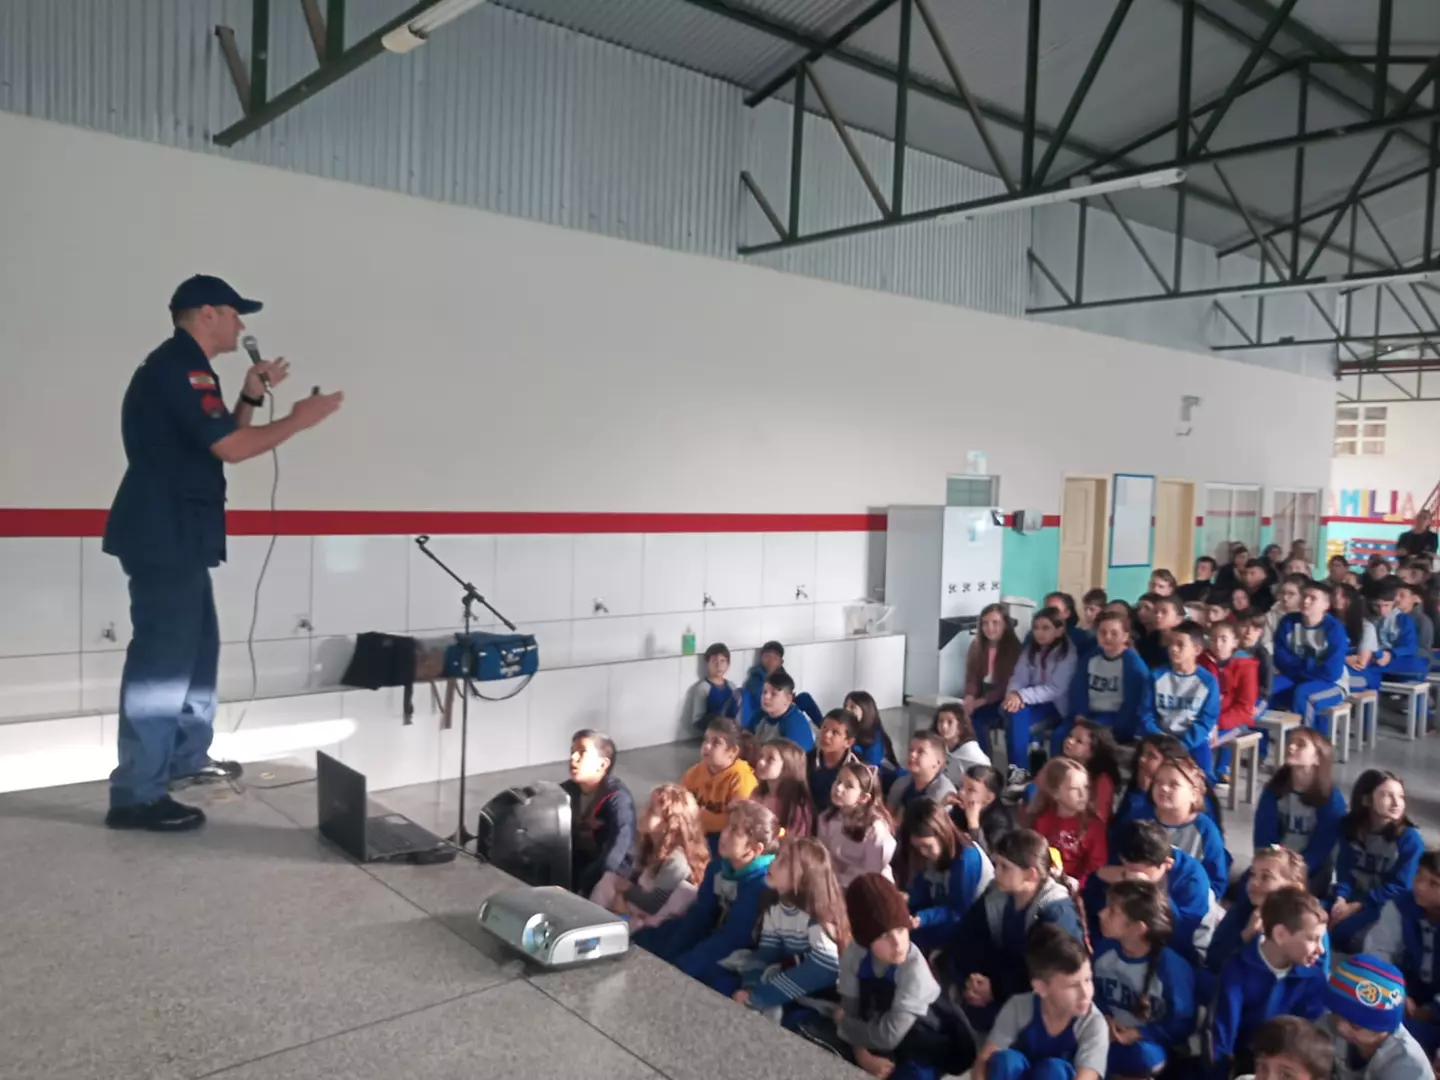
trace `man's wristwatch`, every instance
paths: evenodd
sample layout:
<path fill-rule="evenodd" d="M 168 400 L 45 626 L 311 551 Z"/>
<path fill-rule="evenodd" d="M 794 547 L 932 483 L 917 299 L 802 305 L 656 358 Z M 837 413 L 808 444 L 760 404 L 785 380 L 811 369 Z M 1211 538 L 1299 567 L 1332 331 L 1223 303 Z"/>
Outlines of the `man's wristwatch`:
<path fill-rule="evenodd" d="M 258 397 L 252 397 L 245 393 L 243 388 L 240 397 L 242 402 L 252 407 L 257 408 L 263 406 L 265 402 L 263 395 Z"/>

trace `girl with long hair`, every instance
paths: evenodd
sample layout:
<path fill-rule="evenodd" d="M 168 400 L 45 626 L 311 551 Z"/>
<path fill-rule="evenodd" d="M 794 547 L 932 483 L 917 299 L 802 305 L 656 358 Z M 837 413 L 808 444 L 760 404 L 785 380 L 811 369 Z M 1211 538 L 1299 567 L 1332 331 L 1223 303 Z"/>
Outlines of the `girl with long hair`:
<path fill-rule="evenodd" d="M 1286 745 L 1285 765 L 1279 768 L 1262 792 L 1255 811 L 1253 843 L 1255 852 L 1277 845 L 1300 853 L 1307 869 L 1306 883 L 1314 895 L 1324 898 L 1329 895 L 1346 807 L 1345 797 L 1333 782 L 1333 747 L 1330 741 L 1309 728 L 1297 728 L 1290 733 Z"/>
<path fill-rule="evenodd" d="M 1416 869 L 1424 848 L 1423 838 L 1406 813 L 1406 794 L 1403 782 L 1394 772 L 1370 769 L 1360 775 L 1352 790 L 1349 811 L 1342 820 L 1334 899 L 1329 918 L 1337 950 L 1354 952 L 1364 931 L 1378 919 L 1381 908 L 1388 902 L 1412 891 Z"/>
<path fill-rule="evenodd" d="M 989 732 L 1001 718 L 999 707 L 1004 698 L 1022 646 L 1004 604 L 992 603 L 983 608 L 978 619 L 978 627 L 967 652 L 962 706 L 972 725 L 981 748 L 988 753 L 990 745 Z"/>
<path fill-rule="evenodd" d="M 892 742 L 882 723 L 877 703 L 871 694 L 863 690 L 852 690 L 844 699 L 841 706 L 856 718 L 859 730 L 852 750 L 860 760 L 881 769 L 898 770 L 899 762 Z"/>
<path fill-rule="evenodd" d="M 877 771 L 871 766 L 853 761 L 840 765 L 831 792 L 831 806 L 818 817 L 816 836 L 830 853 L 835 874 L 843 889 L 863 873 L 877 873 L 892 880 L 891 864 L 897 849 L 893 823 L 886 808 Z"/>
<path fill-rule="evenodd" d="M 796 838 L 811 835 L 815 811 L 808 781 L 808 765 L 806 751 L 797 744 L 787 739 L 775 738 L 761 745 L 755 769 L 758 784 L 752 797 L 775 813 L 780 823 L 782 838 Z"/>
<path fill-rule="evenodd" d="M 949 945 L 966 914 L 993 879 L 993 865 L 984 852 L 957 829 L 942 805 L 928 798 L 919 798 L 907 805 L 900 830 L 897 875 L 906 888 L 914 922 L 911 937 L 924 953 Z"/>
<path fill-rule="evenodd" d="M 668 783 L 654 789 L 638 821 L 640 837 L 635 871 L 628 875 L 608 874 L 590 895 L 592 901 L 628 918 L 631 932 L 682 914 L 693 900 L 711 857 L 701 826 L 700 811 L 694 795 L 678 784 Z"/>
<path fill-rule="evenodd" d="M 1078 662 L 1077 651 L 1067 635 L 1066 619 L 1057 608 L 1045 608 L 1033 615 L 1029 640 L 1022 648 L 1006 694 L 999 707 L 1008 729 L 1009 784 L 1022 786 L 1030 780 L 1029 751 L 1032 728 L 1038 725 L 1053 727 L 1069 716 L 1071 685 Z"/>
<path fill-rule="evenodd" d="M 1063 871 L 1082 888 L 1090 873 L 1108 863 L 1108 851 L 1104 821 L 1091 810 L 1089 776 L 1084 764 L 1060 756 L 1048 762 L 1037 776 L 1037 793 L 1025 817 L 1028 825 L 1043 836 L 1060 854 Z"/>

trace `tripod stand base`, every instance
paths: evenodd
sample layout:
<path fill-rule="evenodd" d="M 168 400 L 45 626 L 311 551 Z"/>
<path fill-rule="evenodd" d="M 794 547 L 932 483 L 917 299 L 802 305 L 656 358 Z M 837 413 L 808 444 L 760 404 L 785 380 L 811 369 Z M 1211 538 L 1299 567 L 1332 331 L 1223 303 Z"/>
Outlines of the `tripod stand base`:
<path fill-rule="evenodd" d="M 447 843 L 460 850 L 469 853 L 467 848 L 479 838 L 471 833 L 461 825 L 456 832 L 445 838 Z"/>

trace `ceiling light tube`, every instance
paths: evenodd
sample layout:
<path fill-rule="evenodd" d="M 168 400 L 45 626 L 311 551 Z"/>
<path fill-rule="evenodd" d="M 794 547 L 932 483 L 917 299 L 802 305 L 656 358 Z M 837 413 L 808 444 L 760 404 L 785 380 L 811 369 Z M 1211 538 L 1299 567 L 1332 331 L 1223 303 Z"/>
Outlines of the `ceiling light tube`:
<path fill-rule="evenodd" d="M 1186 174 L 1182 169 L 1172 168 L 1138 175 L 1086 183 L 1073 183 L 1069 188 L 1057 189 L 977 208 L 940 215 L 931 220 L 941 223 L 966 222 L 977 216 L 1073 201 L 1128 190 L 1161 188 L 1177 185 L 1183 182 Z"/>
<path fill-rule="evenodd" d="M 1227 295 L 1239 298 L 1270 296 L 1332 289 L 1359 288 L 1426 282 L 1432 275 L 1428 272 L 1407 272 L 1381 277 L 1372 277 L 1356 281 L 1339 274 L 1304 282 L 1267 285 L 1258 284 L 1249 289 L 1239 289 Z"/>
<path fill-rule="evenodd" d="M 404 24 L 392 30 L 381 39 L 382 46 L 388 51 L 399 54 L 408 53 L 426 42 L 435 31 L 481 4 L 486 0 L 441 0 Z"/>

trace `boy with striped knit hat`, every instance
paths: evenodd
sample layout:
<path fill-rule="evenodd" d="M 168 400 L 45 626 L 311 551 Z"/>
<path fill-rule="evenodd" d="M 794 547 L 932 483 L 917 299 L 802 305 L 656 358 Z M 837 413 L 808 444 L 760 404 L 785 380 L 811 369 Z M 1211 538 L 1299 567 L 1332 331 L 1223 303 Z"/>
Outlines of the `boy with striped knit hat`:
<path fill-rule="evenodd" d="M 1363 953 L 1333 964 L 1325 997 L 1330 1014 L 1320 1024 L 1335 1040 L 1335 1080 L 1433 1080 L 1434 1072 L 1421 1047 L 1403 1026 L 1406 998 L 1403 975 L 1395 966 Z"/>

